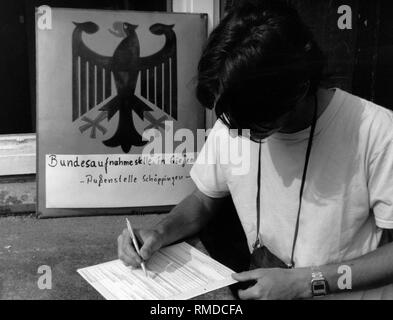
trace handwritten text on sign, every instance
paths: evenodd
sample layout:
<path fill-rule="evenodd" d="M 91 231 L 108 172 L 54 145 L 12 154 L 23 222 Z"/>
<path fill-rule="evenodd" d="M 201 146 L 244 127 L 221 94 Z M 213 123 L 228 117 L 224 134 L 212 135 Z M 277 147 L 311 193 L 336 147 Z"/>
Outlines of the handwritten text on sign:
<path fill-rule="evenodd" d="M 46 155 L 46 208 L 108 208 L 131 207 L 158 206 L 174 205 L 178 203 L 193 190 L 194 186 L 189 174 L 195 155 L 191 153 L 187 154 L 128 155 Z"/>

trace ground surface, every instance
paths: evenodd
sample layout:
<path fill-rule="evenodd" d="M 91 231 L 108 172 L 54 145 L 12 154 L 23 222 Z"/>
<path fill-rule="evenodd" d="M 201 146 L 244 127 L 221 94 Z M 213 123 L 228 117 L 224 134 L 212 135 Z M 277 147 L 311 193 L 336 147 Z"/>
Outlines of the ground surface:
<path fill-rule="evenodd" d="M 24 216 L 22 217 L 0 217 L 0 299 L 103 299 L 76 271 L 79 268 L 89 266 L 117 258 L 116 238 L 125 226 L 125 216 L 102 217 L 70 218 L 39 220 L 32 216 Z M 53 283 L 51 290 L 40 290 L 37 284 L 39 277 L 38 268 L 43 265 L 51 266 Z M 163 218 L 163 215 L 130 216 L 134 228 L 153 225 Z M 224 288 L 197 298 L 205 300 L 222 299 L 234 299 L 228 288 Z M 189 242 L 199 249 L 204 250 L 199 240 L 194 239 Z"/>

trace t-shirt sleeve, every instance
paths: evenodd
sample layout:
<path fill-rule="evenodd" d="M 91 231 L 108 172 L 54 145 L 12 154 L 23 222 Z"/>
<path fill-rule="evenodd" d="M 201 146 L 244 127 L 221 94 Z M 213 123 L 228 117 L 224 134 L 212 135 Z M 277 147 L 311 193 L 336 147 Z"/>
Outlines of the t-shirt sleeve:
<path fill-rule="evenodd" d="M 229 195 L 229 191 L 224 167 L 220 160 L 220 149 L 227 144 L 222 143 L 226 136 L 228 130 L 223 123 L 218 120 L 212 129 L 206 141 L 199 154 L 197 159 L 190 172 L 190 175 L 197 187 L 200 191 L 209 197 L 214 198 L 222 198 Z"/>
<path fill-rule="evenodd" d="M 369 190 L 370 202 L 376 221 L 377 226 L 383 229 L 393 229 L 393 137 L 383 149 L 372 158 L 369 167 Z"/>

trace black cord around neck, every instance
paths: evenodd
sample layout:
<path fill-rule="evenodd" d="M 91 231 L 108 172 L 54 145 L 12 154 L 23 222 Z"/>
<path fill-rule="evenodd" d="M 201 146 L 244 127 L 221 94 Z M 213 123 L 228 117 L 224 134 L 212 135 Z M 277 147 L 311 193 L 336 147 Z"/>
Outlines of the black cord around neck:
<path fill-rule="evenodd" d="M 301 185 L 299 195 L 299 203 L 295 228 L 292 247 L 290 265 L 289 263 L 288 268 L 295 268 L 294 256 L 299 230 L 299 226 L 303 195 L 309 162 L 310 158 L 315 131 L 317 122 L 318 114 L 318 99 L 315 94 L 315 101 L 313 118 L 308 143 L 305 160 L 305 163 L 303 171 Z M 254 245 L 254 249 L 260 246 L 261 242 L 259 237 L 260 227 L 260 211 L 261 203 L 260 205 L 261 191 L 261 163 L 262 149 L 262 145 L 260 142 L 259 147 L 258 172 L 257 179 L 258 177 L 257 186 L 257 197 L 256 201 L 257 213 L 257 231 L 256 240 Z"/>

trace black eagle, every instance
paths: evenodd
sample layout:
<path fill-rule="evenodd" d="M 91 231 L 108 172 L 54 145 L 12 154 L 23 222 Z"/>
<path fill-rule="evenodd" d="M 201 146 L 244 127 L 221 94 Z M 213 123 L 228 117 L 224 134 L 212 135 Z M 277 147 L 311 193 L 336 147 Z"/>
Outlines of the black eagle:
<path fill-rule="evenodd" d="M 146 57 L 140 57 L 140 45 L 136 30 L 137 26 L 127 23 L 123 23 L 123 29 L 125 37 L 116 48 L 112 57 L 103 56 L 90 49 L 82 40 L 82 33 L 94 34 L 100 29 L 95 22 L 74 23 L 75 27 L 73 34 L 73 122 L 106 99 L 112 96 L 112 73 L 118 94 L 99 109 L 103 113 L 98 117 L 101 121 L 105 118 L 111 120 L 115 114 L 119 112 L 119 120 L 117 129 L 114 135 L 103 143 L 109 147 L 116 147 L 120 146 L 125 153 L 129 152 L 133 146 L 142 146 L 146 143 L 136 129 L 133 118 L 133 110 L 143 121 L 145 113 L 153 110 L 143 101 L 135 95 L 135 91 L 139 74 L 141 77 L 141 95 L 175 119 L 177 119 L 177 74 L 176 47 L 176 35 L 173 29 L 174 25 L 166 25 L 159 23 L 152 25 L 149 30 L 156 35 L 164 35 L 166 39 L 165 46 L 154 54 Z"/>

